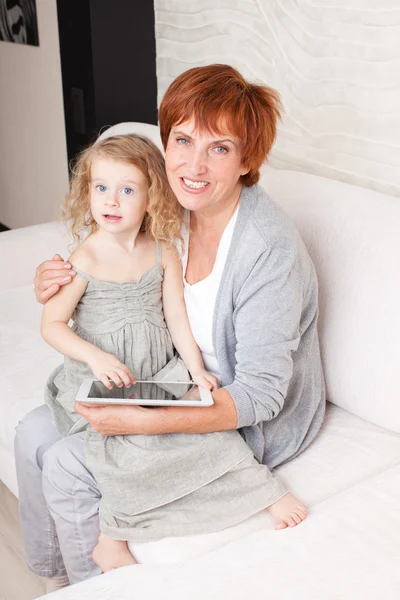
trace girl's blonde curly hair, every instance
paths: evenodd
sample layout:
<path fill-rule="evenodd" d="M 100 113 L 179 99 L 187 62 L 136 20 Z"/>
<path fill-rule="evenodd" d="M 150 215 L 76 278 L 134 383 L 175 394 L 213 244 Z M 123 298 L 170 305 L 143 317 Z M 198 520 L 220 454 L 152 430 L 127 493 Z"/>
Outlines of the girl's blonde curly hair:
<path fill-rule="evenodd" d="M 72 235 L 77 242 L 82 241 L 86 233 L 94 233 L 98 226 L 91 213 L 90 204 L 91 167 L 94 159 L 101 157 L 123 162 L 134 166 L 140 170 L 147 180 L 149 188 L 148 192 L 149 200 L 146 213 L 140 230 L 153 239 L 171 244 L 176 237 L 183 242 L 180 231 L 183 214 L 183 209 L 169 186 L 166 174 L 164 157 L 155 144 L 145 137 L 134 134 L 112 136 L 89 146 L 78 155 L 72 167 L 70 189 L 62 205 L 62 218 L 71 222 Z"/>

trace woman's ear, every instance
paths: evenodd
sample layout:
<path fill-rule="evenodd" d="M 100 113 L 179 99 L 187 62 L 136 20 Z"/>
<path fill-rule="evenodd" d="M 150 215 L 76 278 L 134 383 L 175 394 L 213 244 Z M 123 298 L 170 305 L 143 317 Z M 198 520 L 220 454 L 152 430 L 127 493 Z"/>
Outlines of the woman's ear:
<path fill-rule="evenodd" d="M 242 165 L 240 173 L 241 176 L 247 175 L 248 174 L 250 170 L 251 169 L 244 165 Z"/>

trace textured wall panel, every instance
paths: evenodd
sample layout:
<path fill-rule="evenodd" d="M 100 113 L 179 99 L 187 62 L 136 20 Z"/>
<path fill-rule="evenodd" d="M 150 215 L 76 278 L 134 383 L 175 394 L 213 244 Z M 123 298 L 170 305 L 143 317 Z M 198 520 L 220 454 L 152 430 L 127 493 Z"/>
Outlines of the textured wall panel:
<path fill-rule="evenodd" d="M 235 66 L 250 80 L 264 82 L 278 90 L 282 96 L 285 113 L 276 144 L 271 154 L 270 163 L 274 167 L 305 171 L 400 196 L 400 0 L 274 0 L 155 0 L 158 92 L 160 100 L 170 82 L 183 71 L 194 66 L 223 62 Z"/>

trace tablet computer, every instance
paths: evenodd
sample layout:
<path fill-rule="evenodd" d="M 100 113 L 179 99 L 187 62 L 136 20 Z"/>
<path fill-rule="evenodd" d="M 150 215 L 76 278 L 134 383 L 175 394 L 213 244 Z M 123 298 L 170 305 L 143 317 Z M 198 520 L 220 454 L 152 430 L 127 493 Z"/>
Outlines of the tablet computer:
<path fill-rule="evenodd" d="M 115 385 L 109 390 L 100 380 L 90 379 L 84 379 L 81 384 L 76 397 L 76 401 L 86 404 L 101 405 L 113 404 L 118 405 L 163 406 L 211 406 L 214 402 L 210 391 L 192 382 L 164 381 L 149 381 L 139 380 L 128 388 L 124 386 L 120 388 Z"/>

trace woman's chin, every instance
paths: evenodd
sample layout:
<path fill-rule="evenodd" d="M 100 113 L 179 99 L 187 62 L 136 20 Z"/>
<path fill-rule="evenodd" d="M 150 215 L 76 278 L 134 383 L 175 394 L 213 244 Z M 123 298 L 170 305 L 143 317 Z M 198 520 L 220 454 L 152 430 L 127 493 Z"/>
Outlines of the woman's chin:
<path fill-rule="evenodd" d="M 212 204 L 212 199 L 211 194 L 205 191 L 202 193 L 194 193 L 186 192 L 181 189 L 175 192 L 178 200 L 182 207 L 188 210 L 193 211 L 197 211 L 205 208 Z"/>
<path fill-rule="evenodd" d="M 201 199 L 197 197 L 191 198 L 183 197 L 178 197 L 178 200 L 182 207 L 187 210 L 195 212 L 203 209 L 209 206 L 209 202 Z"/>

